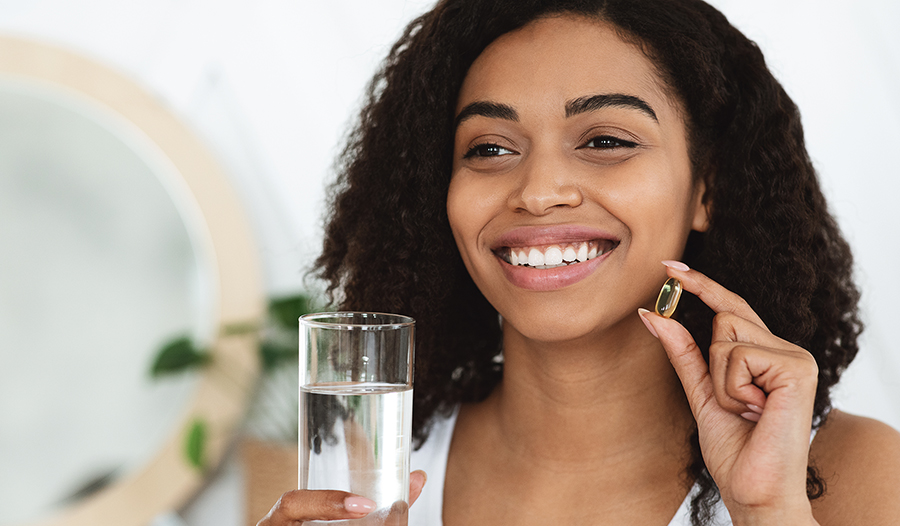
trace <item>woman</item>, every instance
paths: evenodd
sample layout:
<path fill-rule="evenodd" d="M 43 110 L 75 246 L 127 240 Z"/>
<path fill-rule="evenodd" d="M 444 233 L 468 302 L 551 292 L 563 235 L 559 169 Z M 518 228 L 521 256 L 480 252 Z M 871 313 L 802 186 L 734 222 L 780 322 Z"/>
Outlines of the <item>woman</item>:
<path fill-rule="evenodd" d="M 412 460 L 432 477 L 410 515 L 410 524 L 714 524 L 887 524 L 900 514 L 900 434 L 878 422 L 831 410 L 829 391 L 856 353 L 859 330 L 849 250 L 829 214 L 804 146 L 798 110 L 770 74 L 758 49 L 711 7 L 695 0 L 509 1 L 449 0 L 412 23 L 372 85 L 370 101 L 344 155 L 319 268 L 344 308 L 401 312 L 417 319 L 417 364 L 414 433 L 420 445 Z M 301 520 L 362 517 L 369 502 L 343 492 L 295 492 L 286 493 L 261 524 L 294 524 Z M 673 320 L 648 312 L 667 276 L 679 278 L 688 292 Z M 412 500 L 421 492 L 425 477 L 417 471 L 412 478 Z"/>

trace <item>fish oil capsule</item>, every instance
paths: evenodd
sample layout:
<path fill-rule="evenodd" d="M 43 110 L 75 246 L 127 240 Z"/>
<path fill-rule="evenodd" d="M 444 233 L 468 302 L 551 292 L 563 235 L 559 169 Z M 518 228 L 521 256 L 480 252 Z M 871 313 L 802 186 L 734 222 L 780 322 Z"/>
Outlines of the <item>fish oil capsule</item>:
<path fill-rule="evenodd" d="M 679 279 L 673 278 L 669 278 L 662 287 L 655 305 L 655 310 L 658 315 L 669 318 L 675 311 L 682 292 L 682 285 Z"/>

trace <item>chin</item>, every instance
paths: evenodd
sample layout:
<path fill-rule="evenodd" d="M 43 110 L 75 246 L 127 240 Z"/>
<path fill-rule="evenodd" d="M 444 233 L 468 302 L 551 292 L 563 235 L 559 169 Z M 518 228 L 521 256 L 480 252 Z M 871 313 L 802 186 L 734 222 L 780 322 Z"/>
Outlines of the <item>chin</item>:
<path fill-rule="evenodd" d="M 521 312 L 511 318 L 503 317 L 503 324 L 504 332 L 511 330 L 525 339 L 533 342 L 552 343 L 560 343 L 582 341 L 588 338 L 598 338 L 604 331 L 604 323 L 597 319 L 589 320 L 571 316 L 571 310 L 556 310 L 550 312 L 546 311 L 529 315 Z"/>

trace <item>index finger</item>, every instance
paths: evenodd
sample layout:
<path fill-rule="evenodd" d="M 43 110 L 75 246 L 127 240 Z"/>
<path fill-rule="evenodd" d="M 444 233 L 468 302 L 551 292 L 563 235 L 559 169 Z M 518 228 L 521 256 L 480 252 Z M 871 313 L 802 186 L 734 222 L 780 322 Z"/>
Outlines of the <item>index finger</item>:
<path fill-rule="evenodd" d="M 695 295 L 716 313 L 726 312 L 734 314 L 751 322 L 767 330 L 768 328 L 746 301 L 739 295 L 727 289 L 702 273 L 692 269 L 683 263 L 674 261 L 662 261 L 667 268 L 667 274 L 680 280 L 684 289 Z"/>
<path fill-rule="evenodd" d="M 284 524 L 295 524 L 302 521 L 321 520 L 355 519 L 363 517 L 375 509 L 375 503 L 368 499 L 344 491 L 334 490 L 295 490 L 284 493 L 267 515 L 256 526 L 274 526 Z"/>

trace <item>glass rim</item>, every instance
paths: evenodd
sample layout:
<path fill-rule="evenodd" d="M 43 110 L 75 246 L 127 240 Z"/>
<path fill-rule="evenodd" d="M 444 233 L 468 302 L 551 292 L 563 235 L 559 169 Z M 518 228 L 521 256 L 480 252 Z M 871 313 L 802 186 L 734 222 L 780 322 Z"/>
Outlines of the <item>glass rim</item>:
<path fill-rule="evenodd" d="M 414 328 L 415 320 L 408 316 L 389 313 L 365 311 L 336 311 L 332 312 L 321 312 L 304 314 L 299 317 L 299 323 L 311 327 L 338 330 L 357 330 L 370 331 L 398 329 L 407 327 Z M 361 323 L 355 320 L 361 320 L 370 319 L 377 323 Z"/>

